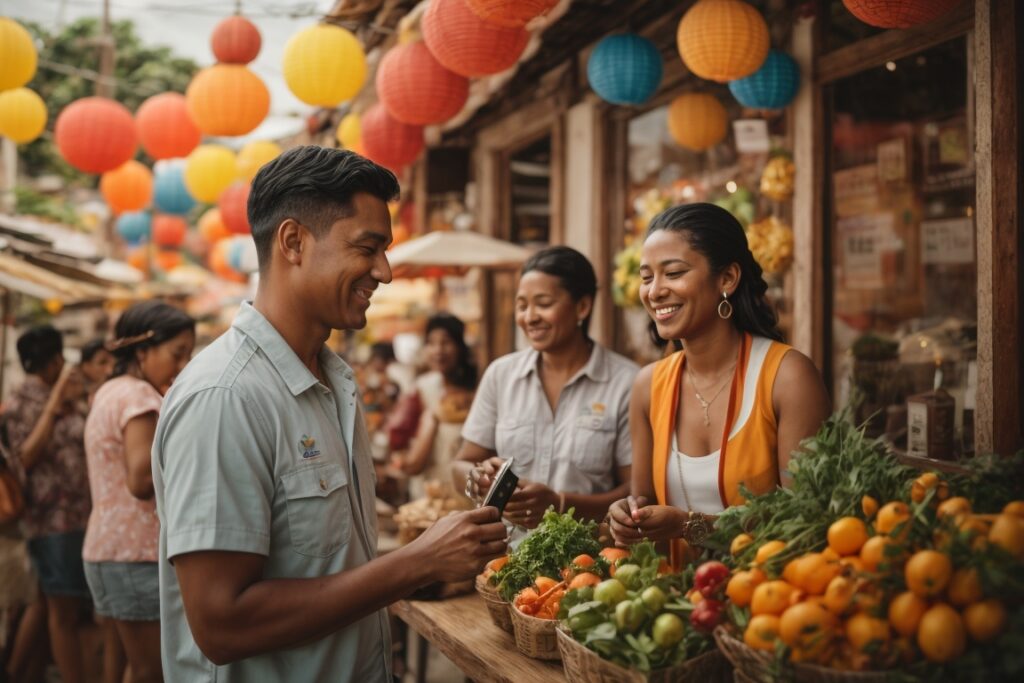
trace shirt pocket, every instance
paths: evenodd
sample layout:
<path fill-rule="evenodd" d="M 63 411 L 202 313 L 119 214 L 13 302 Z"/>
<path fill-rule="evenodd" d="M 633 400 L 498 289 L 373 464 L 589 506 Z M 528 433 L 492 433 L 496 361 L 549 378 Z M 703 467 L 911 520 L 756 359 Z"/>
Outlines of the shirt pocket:
<path fill-rule="evenodd" d="M 528 421 L 500 422 L 496 425 L 495 435 L 496 453 L 502 459 L 515 458 L 515 471 L 521 473 L 535 459 L 535 423 Z"/>
<path fill-rule="evenodd" d="M 611 474 L 614 467 L 614 451 L 617 441 L 615 418 L 611 416 L 589 415 L 581 415 L 575 421 L 573 429 L 573 446 L 570 457 L 575 467 L 591 475 L 604 475 Z"/>
<path fill-rule="evenodd" d="M 285 492 L 290 534 L 294 550 L 299 554 L 315 557 L 328 557 L 337 552 L 350 535 L 351 516 L 347 488 L 349 483 L 345 469 L 339 463 L 326 463 L 315 467 L 306 468 L 285 474 L 280 478 Z"/>

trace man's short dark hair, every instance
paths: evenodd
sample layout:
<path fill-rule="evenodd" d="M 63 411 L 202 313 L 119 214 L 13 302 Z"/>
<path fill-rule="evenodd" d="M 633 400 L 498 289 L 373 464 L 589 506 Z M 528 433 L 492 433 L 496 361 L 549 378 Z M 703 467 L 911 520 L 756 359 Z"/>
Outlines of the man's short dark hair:
<path fill-rule="evenodd" d="M 49 363 L 63 352 L 63 335 L 51 325 L 43 325 L 31 328 L 22 334 L 18 339 L 16 345 L 20 361 L 24 371 L 29 374 L 37 374 L 43 371 Z"/>
<path fill-rule="evenodd" d="M 247 208 L 261 272 L 269 264 L 274 233 L 283 220 L 291 218 L 305 225 L 318 238 L 329 229 L 334 220 L 352 215 L 352 198 L 358 193 L 367 193 L 385 202 L 398 198 L 400 189 L 397 179 L 391 171 L 351 151 L 309 145 L 290 149 L 262 167 L 253 180 Z"/>

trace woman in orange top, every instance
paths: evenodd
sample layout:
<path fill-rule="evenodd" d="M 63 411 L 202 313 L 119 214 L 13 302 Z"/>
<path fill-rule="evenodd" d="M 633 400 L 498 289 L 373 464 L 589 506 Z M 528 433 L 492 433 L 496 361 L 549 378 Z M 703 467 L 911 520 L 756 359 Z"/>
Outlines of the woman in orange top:
<path fill-rule="evenodd" d="M 683 539 L 698 543 L 709 532 L 715 516 L 729 506 L 743 503 L 739 485 L 758 495 L 782 483 L 790 455 L 802 439 L 815 433 L 829 413 L 831 404 L 818 370 L 806 356 L 782 343 L 775 315 L 765 298 L 766 282 L 750 251 L 742 227 L 730 213 L 712 204 L 700 203 L 670 208 L 652 220 L 642 249 L 640 297 L 662 339 L 673 340 L 684 349 L 641 370 L 633 386 L 630 421 L 634 458 L 630 497 L 614 503 L 610 509 L 611 534 L 621 546 L 646 538 L 657 541 Z M 681 566 L 683 543 L 672 543 L 673 565 Z"/>

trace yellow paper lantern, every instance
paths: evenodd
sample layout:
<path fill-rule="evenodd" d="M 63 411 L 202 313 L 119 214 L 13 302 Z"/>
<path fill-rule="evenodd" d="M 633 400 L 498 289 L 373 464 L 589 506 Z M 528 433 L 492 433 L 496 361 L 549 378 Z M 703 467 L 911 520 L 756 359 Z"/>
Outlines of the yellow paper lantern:
<path fill-rule="evenodd" d="M 680 22 L 677 33 L 677 46 L 683 62 L 698 77 L 722 83 L 746 77 L 756 72 L 763 64 L 768 54 L 770 39 L 767 24 L 758 10 L 742 0 L 700 0 L 689 9 Z"/>
<path fill-rule="evenodd" d="M 19 87 L 0 93 L 0 134 L 19 144 L 31 142 L 42 134 L 47 120 L 47 112 L 45 104 L 41 97 L 35 92 L 24 87 Z"/>
<path fill-rule="evenodd" d="M 244 146 L 240 151 L 237 158 L 239 177 L 248 182 L 253 179 L 261 167 L 273 160 L 282 153 L 282 149 L 276 143 L 269 141 L 255 141 Z"/>
<path fill-rule="evenodd" d="M 668 126 L 670 134 L 679 145 L 693 151 L 703 151 L 721 142 L 726 137 L 728 116 L 725 107 L 712 95 L 700 93 L 687 93 L 678 97 L 671 103 L 668 113 Z"/>
<path fill-rule="evenodd" d="M 337 141 L 346 149 L 355 150 L 356 146 L 361 148 L 362 132 L 361 117 L 355 113 L 348 113 L 340 122 L 336 132 Z"/>
<path fill-rule="evenodd" d="M 36 49 L 31 36 L 23 26 L 12 19 L 5 17 L 0 17 L 0 91 L 21 87 L 30 81 L 36 73 L 38 59 Z"/>
<path fill-rule="evenodd" d="M 228 148 L 218 145 L 200 145 L 187 158 L 184 175 L 184 182 L 190 194 L 199 201 L 210 203 L 216 202 L 221 193 L 238 178 L 238 169 L 235 154 Z"/>
<path fill-rule="evenodd" d="M 283 65 L 284 77 L 289 88 L 298 99 L 310 105 L 332 107 L 355 96 L 364 84 L 367 74 L 366 58 L 362 46 L 354 35 L 345 29 L 334 25 L 320 24 L 305 29 L 294 35 L 285 46 Z"/>

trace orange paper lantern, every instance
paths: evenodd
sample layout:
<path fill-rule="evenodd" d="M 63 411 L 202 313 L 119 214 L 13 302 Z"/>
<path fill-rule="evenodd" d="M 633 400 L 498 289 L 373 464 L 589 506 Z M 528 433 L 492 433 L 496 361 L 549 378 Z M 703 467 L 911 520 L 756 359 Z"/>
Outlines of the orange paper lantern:
<path fill-rule="evenodd" d="M 173 248 L 180 247 L 184 240 L 187 230 L 187 224 L 181 216 L 162 214 L 154 217 L 152 223 L 152 242 L 160 247 Z"/>
<path fill-rule="evenodd" d="M 215 28 L 211 37 L 211 47 L 215 57 L 220 63 L 246 64 L 254 60 L 257 56 L 261 48 L 261 35 L 256 26 L 249 20 L 244 17 L 237 15 L 222 20 Z"/>
<path fill-rule="evenodd" d="M 213 245 L 209 252 L 207 262 L 210 270 L 223 279 L 240 283 L 244 283 L 248 281 L 247 277 L 233 270 L 228 263 L 228 250 L 231 245 L 231 239 L 224 239 Z"/>
<path fill-rule="evenodd" d="M 515 65 L 528 43 L 530 34 L 525 29 L 497 25 L 481 18 L 470 9 L 465 0 L 432 0 L 421 22 L 424 40 L 434 57 L 446 68 L 458 74 L 473 78 L 501 72 Z"/>
<path fill-rule="evenodd" d="M 476 15 L 493 24 L 510 27 L 522 27 L 534 18 L 547 12 L 557 4 L 559 0 L 467 0 L 467 4 Z"/>
<path fill-rule="evenodd" d="M 249 183 L 237 182 L 230 186 L 220 195 L 218 203 L 221 219 L 230 233 L 235 234 L 251 234 L 251 227 L 247 214 L 247 204 L 251 187 Z"/>
<path fill-rule="evenodd" d="M 55 139 L 62 156 L 71 166 L 88 173 L 103 173 L 117 168 L 132 158 L 136 148 L 135 125 L 129 110 L 116 101 L 100 97 L 87 97 L 75 101 L 64 108 L 58 117 L 55 126 Z"/>
<path fill-rule="evenodd" d="M 362 116 L 362 140 L 365 156 L 373 161 L 394 171 L 398 171 L 416 159 L 424 147 L 423 128 L 403 123 L 393 118 L 382 105 L 378 102 Z"/>
<path fill-rule="evenodd" d="M 181 252 L 175 249 L 157 249 L 154 254 L 153 260 L 155 265 L 161 270 L 168 272 L 181 265 L 184 261 Z"/>
<path fill-rule="evenodd" d="M 205 212 L 200 219 L 198 223 L 198 231 L 208 244 L 212 245 L 225 238 L 230 236 L 231 232 L 224 223 L 219 208 L 213 207 Z"/>
<path fill-rule="evenodd" d="M 668 126 L 670 134 L 678 144 L 693 151 L 702 151 L 714 146 L 726 138 L 728 117 L 725 107 L 712 95 L 700 93 L 688 93 L 678 97 L 671 103 L 668 113 Z"/>
<path fill-rule="evenodd" d="M 100 191 L 110 208 L 116 213 L 141 210 L 150 204 L 153 193 L 153 177 L 149 168 L 137 161 L 131 160 L 116 169 L 103 174 L 100 181 Z"/>
<path fill-rule="evenodd" d="M 769 32 L 766 22 L 756 8 L 741 0 L 700 0 L 685 13 L 679 24 L 677 34 L 677 46 L 683 62 L 698 77 L 723 83 L 748 76 L 756 72 L 765 61 L 769 48 Z"/>
<path fill-rule="evenodd" d="M 148 272 L 149 259 L 148 246 L 143 245 L 133 249 L 128 253 L 126 261 L 130 265 L 140 271 L 144 272 Z"/>
<path fill-rule="evenodd" d="M 197 147 L 201 140 L 201 132 L 189 114 L 185 97 L 180 93 L 168 92 L 153 96 L 144 101 L 137 111 L 135 116 L 136 130 L 140 144 L 149 156 L 157 160 L 184 157 Z"/>
<path fill-rule="evenodd" d="M 904 29 L 931 22 L 950 11 L 962 2 L 962 0 L 843 0 L 843 3 L 852 14 L 865 23 L 876 27 Z"/>
<path fill-rule="evenodd" d="M 263 81 L 244 65 L 230 64 L 218 64 L 202 70 L 194 76 L 186 91 L 188 110 L 199 129 L 207 135 L 234 136 L 245 135 L 253 130 L 265 119 L 270 107 L 270 94 Z"/>
<path fill-rule="evenodd" d="M 404 123 L 415 125 L 426 125 L 440 123 L 453 117 L 462 109 L 468 97 L 470 80 L 447 69 L 436 60 L 423 42 L 416 42 L 397 46 L 388 51 L 382 60 L 377 71 L 376 82 L 377 93 L 381 102 L 395 119 Z"/>

